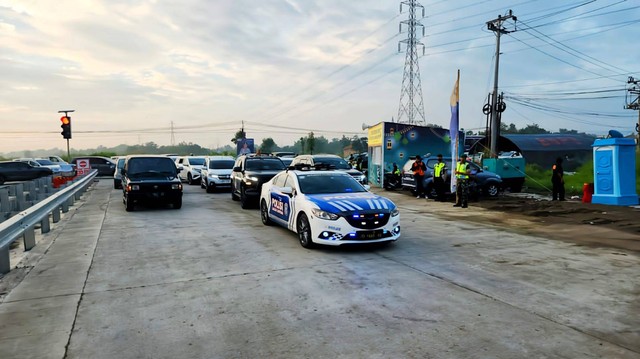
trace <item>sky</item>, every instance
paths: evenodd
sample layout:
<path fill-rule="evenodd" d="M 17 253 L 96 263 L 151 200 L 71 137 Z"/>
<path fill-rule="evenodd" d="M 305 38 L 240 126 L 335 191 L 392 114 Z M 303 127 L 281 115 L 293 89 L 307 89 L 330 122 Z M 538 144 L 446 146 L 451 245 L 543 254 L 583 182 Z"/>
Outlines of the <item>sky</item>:
<path fill-rule="evenodd" d="M 60 110 L 72 110 L 72 149 L 153 143 L 160 145 L 185 142 L 213 148 L 226 145 L 243 124 L 248 137 L 259 143 L 269 136 L 279 145 L 288 145 L 311 132 L 329 139 L 355 135 L 366 136 L 363 126 L 397 120 L 405 62 L 405 45 L 398 50 L 399 42 L 407 38 L 407 27 L 399 24 L 409 18 L 408 7 L 399 1 L 283 0 L 0 0 L 0 113 L 3 125 L 0 134 L 0 152 L 67 147 L 60 133 Z M 487 120 L 481 109 L 493 88 L 496 38 L 485 23 L 511 11 L 518 21 L 505 21 L 499 60 L 499 90 L 505 93 L 506 110 L 501 120 L 520 128 L 532 123 L 551 131 L 567 128 L 603 136 L 612 128 L 626 135 L 635 132 L 639 112 L 626 109 L 630 76 L 640 80 L 640 47 L 636 46 L 640 27 L 640 0 L 421 0 L 417 14 L 425 32 L 419 27 L 419 68 L 426 123 L 448 128 L 450 119 L 449 97 L 460 69 L 460 128 L 476 131 L 484 129 Z"/>

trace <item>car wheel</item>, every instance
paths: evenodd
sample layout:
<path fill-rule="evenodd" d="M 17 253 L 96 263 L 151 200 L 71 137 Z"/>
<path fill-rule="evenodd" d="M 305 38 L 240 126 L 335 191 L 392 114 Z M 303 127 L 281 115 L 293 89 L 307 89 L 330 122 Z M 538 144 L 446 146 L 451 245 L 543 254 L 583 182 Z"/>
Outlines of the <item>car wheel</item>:
<path fill-rule="evenodd" d="M 209 193 L 213 193 L 215 188 L 216 187 L 210 186 L 207 182 L 205 185 L 206 189 L 206 192 Z"/>
<path fill-rule="evenodd" d="M 204 179 L 201 179 L 200 183 L 200 187 L 203 189 L 207 188 L 207 185 Z"/>
<path fill-rule="evenodd" d="M 241 188 L 240 195 L 241 208 L 245 209 L 249 208 L 250 205 L 249 200 L 246 195 L 245 188 L 243 185 Z"/>
<path fill-rule="evenodd" d="M 187 181 L 189 185 L 193 185 L 194 183 L 193 179 L 190 173 L 187 176 Z"/>
<path fill-rule="evenodd" d="M 132 200 L 128 199 L 128 196 L 125 196 L 124 198 L 125 208 L 127 212 L 130 212 L 134 210 L 134 204 Z"/>
<path fill-rule="evenodd" d="M 175 200 L 172 205 L 173 207 L 173 209 L 180 209 L 182 206 L 182 198 L 178 198 L 180 199 Z"/>
<path fill-rule="evenodd" d="M 485 194 L 490 197 L 494 197 L 498 196 L 499 192 L 499 187 L 495 184 L 490 184 L 486 186 L 484 190 Z"/>
<path fill-rule="evenodd" d="M 273 224 L 273 223 L 269 217 L 268 212 L 268 208 L 266 202 L 267 201 L 262 200 L 261 203 L 260 207 L 261 217 L 262 223 L 267 226 L 269 226 Z"/>
<path fill-rule="evenodd" d="M 232 184 L 231 191 L 231 196 L 232 200 L 237 201 L 239 200 L 239 198 L 236 194 L 235 192 L 235 188 Z"/>
<path fill-rule="evenodd" d="M 301 246 L 305 248 L 310 249 L 314 247 L 314 243 L 312 240 L 312 234 L 309 221 L 305 213 L 301 213 L 298 219 L 297 224 L 297 231 L 299 239 Z"/>

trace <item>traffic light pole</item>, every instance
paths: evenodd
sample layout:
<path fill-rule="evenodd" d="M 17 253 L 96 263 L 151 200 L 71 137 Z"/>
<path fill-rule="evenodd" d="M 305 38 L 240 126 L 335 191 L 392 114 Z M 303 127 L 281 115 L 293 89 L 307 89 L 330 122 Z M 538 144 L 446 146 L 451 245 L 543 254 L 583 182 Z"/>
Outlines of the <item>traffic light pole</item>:
<path fill-rule="evenodd" d="M 66 139 L 67 143 L 67 160 L 68 162 L 71 158 L 70 153 L 70 145 L 69 138 Z M 64 116 L 68 118 L 68 113 L 76 111 L 74 110 L 61 110 L 57 112 L 60 113 L 64 113 Z"/>

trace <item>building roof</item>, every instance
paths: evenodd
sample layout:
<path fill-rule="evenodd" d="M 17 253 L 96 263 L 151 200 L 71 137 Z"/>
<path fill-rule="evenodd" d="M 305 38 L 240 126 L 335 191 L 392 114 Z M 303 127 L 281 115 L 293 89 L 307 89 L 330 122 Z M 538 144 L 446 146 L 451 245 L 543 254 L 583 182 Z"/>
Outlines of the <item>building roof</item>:
<path fill-rule="evenodd" d="M 529 151 L 565 151 L 586 150 L 591 151 L 593 142 L 596 138 L 592 136 L 575 134 L 504 134 L 503 136 L 515 144 L 521 151 L 525 153 Z"/>

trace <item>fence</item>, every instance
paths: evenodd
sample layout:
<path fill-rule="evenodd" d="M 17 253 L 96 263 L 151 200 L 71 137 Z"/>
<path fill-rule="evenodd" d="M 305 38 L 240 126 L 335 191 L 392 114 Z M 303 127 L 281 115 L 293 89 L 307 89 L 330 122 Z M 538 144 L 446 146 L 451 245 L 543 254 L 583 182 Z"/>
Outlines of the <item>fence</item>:
<path fill-rule="evenodd" d="M 0 224 L 0 274 L 4 274 L 10 271 L 9 249 L 11 244 L 20 238 L 24 239 L 24 248 L 27 252 L 36 245 L 35 236 L 35 226 L 40 223 L 41 233 L 48 233 L 50 229 L 50 216 L 54 224 L 60 222 L 61 213 L 67 213 L 70 207 L 86 190 L 92 183 L 98 171 L 94 170 L 92 172 L 71 182 L 53 194 L 50 178 L 47 186 L 46 179 L 41 183 L 34 181 L 13 185 L 14 189 L 4 190 L 0 189 L 0 212 L 6 217 L 6 213 L 10 213 L 12 208 L 17 208 L 20 212 L 10 217 Z M 24 185 L 30 190 L 24 191 Z"/>

